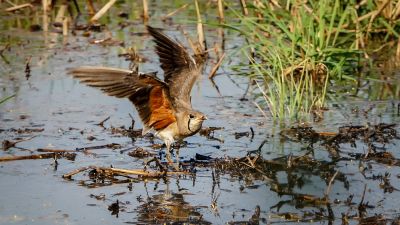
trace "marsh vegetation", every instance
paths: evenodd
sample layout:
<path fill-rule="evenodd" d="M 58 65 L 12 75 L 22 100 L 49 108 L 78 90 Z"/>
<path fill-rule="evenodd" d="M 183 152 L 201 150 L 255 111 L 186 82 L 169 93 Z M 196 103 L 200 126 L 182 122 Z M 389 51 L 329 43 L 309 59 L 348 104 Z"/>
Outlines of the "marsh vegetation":
<path fill-rule="evenodd" d="M 376 89 L 364 97 L 372 100 L 392 100 L 399 96 L 398 77 L 394 76 L 391 70 L 381 70 L 382 62 L 391 67 L 397 67 L 400 54 L 399 29 L 399 3 L 395 1 L 309 1 L 289 1 L 257 1 L 241 5 L 247 8 L 242 10 L 230 6 L 234 18 L 224 26 L 241 34 L 246 40 L 247 44 L 240 48 L 239 54 L 245 55 L 249 61 L 248 65 L 244 64 L 240 65 L 238 69 L 244 67 L 249 69 L 252 73 L 245 73 L 255 82 L 258 89 L 262 105 L 268 104 L 268 109 L 273 117 L 282 119 L 288 117 L 299 119 L 312 112 L 324 108 L 326 104 L 343 100 L 344 92 L 353 92 L 356 96 L 365 82 L 385 82 L 384 87 Z"/>
<path fill-rule="evenodd" d="M 0 6 L 0 139 L 3 149 L 0 153 L 0 224 L 53 224 L 58 223 L 137 224 L 184 223 L 207 224 L 283 224 L 295 222 L 301 224 L 399 224 L 400 179 L 399 124 L 400 120 L 399 31 L 400 2 L 388 0 L 344 1 L 245 0 L 231 1 L 162 1 L 154 0 L 132 1 L 115 0 L 79 1 L 31 1 L 15 0 L 2 2 Z M 151 134 L 143 136 L 139 116 L 128 101 L 105 96 L 100 92 L 82 85 L 65 74 L 67 69 L 84 65 L 108 66 L 152 72 L 161 79 L 162 74 L 152 41 L 145 28 L 146 24 L 161 28 L 169 35 L 185 44 L 191 52 L 207 51 L 208 59 L 204 75 L 192 91 L 192 103 L 209 117 L 200 133 L 172 147 L 180 150 L 182 172 L 165 171 L 165 146 Z"/>

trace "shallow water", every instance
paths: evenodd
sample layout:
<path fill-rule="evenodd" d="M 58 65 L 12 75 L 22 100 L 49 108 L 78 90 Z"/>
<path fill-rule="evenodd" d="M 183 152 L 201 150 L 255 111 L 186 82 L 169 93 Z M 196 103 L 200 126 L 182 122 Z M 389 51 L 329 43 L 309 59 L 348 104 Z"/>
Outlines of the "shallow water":
<path fill-rule="evenodd" d="M 81 84 L 66 74 L 66 69 L 83 65 L 98 65 L 128 68 L 130 64 L 117 54 L 122 52 L 120 46 L 103 46 L 90 43 L 90 38 L 82 37 L 82 31 L 77 31 L 77 35 L 65 37 L 53 32 L 28 32 L 26 15 L 1 14 L 3 30 L 0 34 L 0 40 L 12 40 L 10 50 L 3 53 L 10 63 L 0 60 L 0 98 L 14 94 L 17 96 L 0 106 L 0 141 L 35 138 L 15 144 L 19 148 L 13 148 L 0 152 L 0 156 L 37 154 L 37 148 L 65 149 L 70 150 L 113 143 L 121 145 L 118 149 L 106 148 L 91 150 L 89 155 L 79 151 L 75 160 L 59 159 L 56 165 L 53 159 L 0 162 L 0 224 L 108 224 L 182 222 L 221 224 L 234 221 L 249 222 L 259 206 L 260 212 L 257 222 L 262 223 L 314 222 L 320 224 L 342 224 L 342 214 L 357 215 L 365 184 L 367 188 L 364 198 L 374 208 L 368 208 L 366 217 L 381 214 L 390 222 L 399 215 L 398 202 L 400 195 L 397 189 L 390 193 L 384 193 L 379 179 L 366 179 L 374 175 L 390 173 L 390 181 L 394 188 L 400 188 L 400 171 L 398 166 L 389 166 L 375 161 L 345 160 L 332 164 L 333 171 L 339 170 L 342 175 L 333 183 L 330 194 L 334 218 L 327 219 L 328 210 L 325 205 L 305 204 L 296 200 L 295 194 L 306 194 L 323 198 L 330 180 L 316 171 L 295 168 L 276 172 L 276 180 L 271 181 L 237 176 L 210 168 L 198 167 L 195 175 L 169 177 L 162 179 L 135 180 L 120 184 L 90 186 L 94 181 L 84 172 L 74 176 L 72 180 L 63 179 L 62 175 L 89 165 L 130 169 L 143 169 L 143 160 L 131 157 L 123 150 L 132 147 L 140 147 L 151 151 L 153 143 L 162 144 L 160 140 L 145 138 L 134 139 L 111 132 L 111 127 L 129 127 L 131 123 L 130 113 L 136 122 L 134 128 L 142 128 L 136 112 L 129 101 L 106 96 L 99 91 Z M 262 144 L 261 155 L 268 160 L 288 155 L 301 156 L 307 152 L 308 143 L 288 140 L 278 134 L 282 129 L 260 113 L 249 95 L 247 101 L 241 100 L 246 89 L 248 81 L 246 77 L 234 76 L 230 67 L 244 60 L 236 56 L 227 59 L 215 79 L 218 89 L 206 78 L 215 58 L 211 59 L 203 77 L 192 91 L 193 107 L 205 113 L 209 119 L 205 122 L 204 127 L 221 127 L 211 139 L 198 135 L 185 139 L 187 146 L 182 147 L 180 153 L 183 161 L 194 158 L 197 153 L 215 158 L 246 156 L 248 151 L 257 150 Z M 316 131 L 337 132 L 339 127 L 348 124 L 359 125 L 400 122 L 397 107 L 398 101 L 369 102 L 358 100 L 343 103 L 330 105 L 323 122 L 310 124 Z M 148 60 L 139 66 L 142 72 L 159 71 L 158 76 L 162 76 L 150 36 L 137 34 L 145 31 L 135 4 L 120 3 L 110 12 L 115 14 L 122 10 L 129 11 L 132 23 L 121 30 L 116 23 L 126 20 L 120 18 L 106 22 L 115 39 L 123 41 L 126 46 L 135 45 L 140 55 Z M 166 28 L 168 34 L 180 40 L 184 40 L 180 31 L 176 29 L 177 24 L 183 24 L 186 31 L 194 35 L 195 25 L 183 20 L 193 13 L 193 9 L 185 11 L 168 24 L 161 22 L 159 18 L 178 6 L 158 3 L 159 10 L 152 11 L 151 25 Z M 365 153 L 368 146 L 357 139 L 357 145 L 341 144 L 340 149 L 345 156 L 348 152 Z M 320 141 L 313 145 L 315 159 L 323 162 L 332 160 Z M 228 55 L 244 42 L 239 37 L 226 33 L 226 50 Z M 396 158 L 400 158 L 398 147 L 399 141 L 395 139 L 383 146 Z M 215 27 L 206 27 L 206 34 L 209 44 L 219 41 Z M 250 132 L 251 127 L 255 132 L 254 136 L 235 138 L 235 132 Z M 24 76 L 26 58 L 31 56 L 29 80 Z M 92 38 L 99 40 L 107 36 L 107 32 L 92 33 Z M 108 208 L 118 200 L 120 206 L 117 214 Z M 44 129 L 39 132 L 24 133 L 13 129 Z M 359 171 L 360 164 L 368 168 L 364 177 Z M 96 124 L 110 116 L 102 128 Z M 349 205 L 344 202 L 350 194 L 354 196 Z M 359 219 L 349 219 L 350 224 L 359 224 Z M 275 191 L 286 188 L 286 193 Z M 371 108 L 367 114 L 362 112 Z"/>

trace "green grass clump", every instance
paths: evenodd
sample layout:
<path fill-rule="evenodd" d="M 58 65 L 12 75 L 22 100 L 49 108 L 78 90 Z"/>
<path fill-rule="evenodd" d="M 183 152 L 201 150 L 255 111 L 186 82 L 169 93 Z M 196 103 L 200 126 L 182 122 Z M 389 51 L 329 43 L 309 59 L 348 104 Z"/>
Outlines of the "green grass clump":
<path fill-rule="evenodd" d="M 225 26 L 243 35 L 247 41 L 247 45 L 242 47 L 241 51 L 249 60 L 249 66 L 251 70 L 250 77 L 256 81 L 260 96 L 264 99 L 260 103 L 266 103 L 273 117 L 278 118 L 290 117 L 296 118 L 324 106 L 330 82 L 334 80 L 347 80 L 352 83 L 357 80 L 356 75 L 360 65 L 366 64 L 369 60 L 367 48 L 368 41 L 374 36 L 381 35 L 386 40 L 398 36 L 396 24 L 393 20 L 397 8 L 387 11 L 393 14 L 384 14 L 384 8 L 391 6 L 400 8 L 400 4 L 390 2 L 379 4 L 374 1 L 366 1 L 360 5 L 358 1 L 328 0 L 310 0 L 306 2 L 292 0 L 282 1 L 258 1 L 251 5 L 247 5 L 249 11 L 249 15 L 243 15 L 241 11 L 228 4 L 236 18 L 236 22 L 228 22 Z"/>

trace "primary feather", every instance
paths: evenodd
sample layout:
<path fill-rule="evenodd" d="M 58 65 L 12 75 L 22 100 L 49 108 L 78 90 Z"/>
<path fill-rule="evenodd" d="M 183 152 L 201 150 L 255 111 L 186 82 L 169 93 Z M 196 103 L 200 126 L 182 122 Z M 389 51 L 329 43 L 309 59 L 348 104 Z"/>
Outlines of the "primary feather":
<path fill-rule="evenodd" d="M 168 94 L 168 88 L 165 83 L 153 76 L 144 74 L 139 74 L 133 71 L 106 67 L 96 67 L 86 66 L 71 69 L 67 72 L 77 79 L 89 86 L 98 88 L 108 95 L 120 98 L 128 98 L 135 106 L 141 119 L 145 126 L 145 130 L 153 129 L 157 131 L 166 127 L 176 121 Z"/>
<path fill-rule="evenodd" d="M 176 107 L 191 108 L 191 100 L 190 96 L 193 85 L 200 76 L 204 60 L 200 57 L 192 57 L 181 44 L 173 40 L 153 27 L 147 26 L 147 29 L 153 37 L 156 44 L 156 53 L 158 54 L 162 69 L 164 70 L 164 80 L 168 85 L 171 98 Z"/>

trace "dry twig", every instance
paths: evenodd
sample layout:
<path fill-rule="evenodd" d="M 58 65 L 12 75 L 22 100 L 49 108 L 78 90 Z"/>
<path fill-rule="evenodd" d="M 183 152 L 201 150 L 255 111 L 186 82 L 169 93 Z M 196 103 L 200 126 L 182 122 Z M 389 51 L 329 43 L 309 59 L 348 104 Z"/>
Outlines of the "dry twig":
<path fill-rule="evenodd" d="M 42 154 L 27 155 L 21 156 L 6 156 L 0 157 L 0 162 L 9 161 L 23 160 L 36 159 L 46 159 L 58 157 L 64 157 L 64 155 L 67 159 L 74 160 L 75 156 L 75 154 L 73 153 L 68 154 L 70 155 L 64 154 L 66 155 L 59 153 L 44 153 Z"/>
<path fill-rule="evenodd" d="M 103 127 L 104 127 L 104 123 L 110 119 L 110 116 L 109 116 L 97 124 L 96 125 Z"/>
<path fill-rule="evenodd" d="M 187 175 L 191 173 L 183 171 L 176 172 L 162 171 L 164 172 L 156 171 L 145 171 L 141 169 L 132 169 L 134 170 L 124 169 L 105 167 L 89 166 L 87 167 L 83 167 L 66 174 L 62 176 L 63 178 L 70 179 L 72 176 L 89 169 L 94 170 L 95 170 L 99 173 L 103 173 L 117 175 L 125 176 L 126 175 L 135 175 L 144 178 L 158 178 L 167 176 L 178 175 Z"/>
<path fill-rule="evenodd" d="M 219 59 L 219 60 L 215 65 L 210 72 L 209 76 L 207 77 L 210 79 L 212 79 L 215 75 L 218 69 L 222 63 L 223 60 L 225 56 L 225 53 L 223 53 L 223 54 Z"/>
<path fill-rule="evenodd" d="M 146 21 L 149 19 L 148 9 L 148 5 L 147 0 L 143 0 L 143 20 Z"/>
<path fill-rule="evenodd" d="M 219 19 L 220 23 L 224 23 L 224 8 L 222 0 L 218 0 L 218 5 Z"/>
<path fill-rule="evenodd" d="M 330 180 L 327 188 L 325 192 L 325 198 L 328 199 L 329 199 L 329 193 L 330 193 L 333 182 L 338 174 L 339 172 L 339 170 L 337 170 L 333 176 L 332 176 Z"/>
<path fill-rule="evenodd" d="M 90 20 L 92 22 L 94 22 L 101 18 L 112 6 L 116 1 L 117 0 L 110 0 L 107 4 L 103 6 L 104 7 L 100 9 Z"/>
<path fill-rule="evenodd" d="M 7 12 L 11 12 L 21 9 L 28 7 L 32 9 L 33 7 L 33 5 L 29 3 L 25 3 L 25 4 L 18 5 L 10 7 L 4 10 Z"/>
<path fill-rule="evenodd" d="M 72 150 L 56 149 L 52 149 L 40 148 L 36 150 L 39 152 L 49 152 L 56 153 L 71 152 L 77 152 L 76 150 Z"/>
<path fill-rule="evenodd" d="M 204 31 L 201 16 L 199 7 L 198 2 L 199 1 L 195 0 L 196 11 L 197 15 L 197 24 L 198 40 L 202 51 L 206 51 L 207 50 L 206 41 L 204 37 Z"/>
<path fill-rule="evenodd" d="M 187 7 L 189 4 L 185 4 L 183 5 L 177 9 L 169 13 L 161 18 L 163 20 L 164 20 L 174 15 Z"/>

